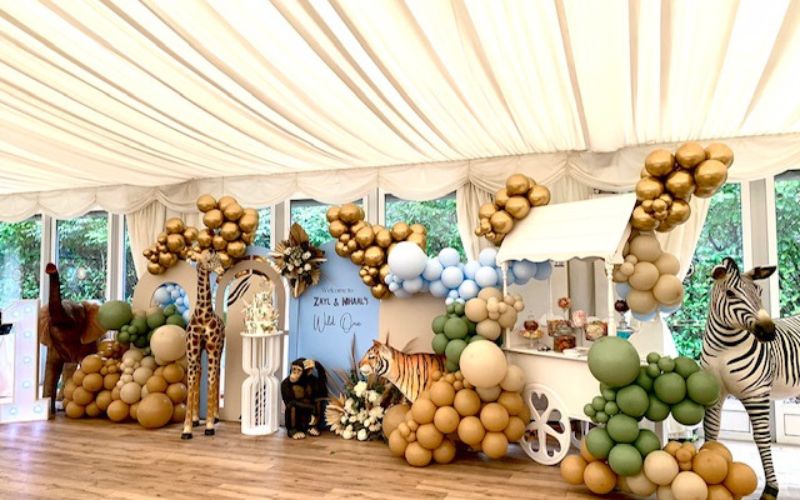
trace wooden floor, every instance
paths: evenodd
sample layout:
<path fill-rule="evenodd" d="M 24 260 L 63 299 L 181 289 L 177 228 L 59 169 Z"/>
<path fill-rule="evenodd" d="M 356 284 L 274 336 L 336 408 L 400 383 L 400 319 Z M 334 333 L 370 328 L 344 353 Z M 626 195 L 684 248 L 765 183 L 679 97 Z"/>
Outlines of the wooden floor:
<path fill-rule="evenodd" d="M 238 424 L 220 423 L 215 437 L 204 437 L 201 429 L 192 441 L 180 441 L 180 428 L 175 426 L 155 431 L 147 431 L 135 424 L 115 424 L 102 420 L 68 420 L 60 415 L 54 422 L 0 425 L 0 499 L 51 498 L 85 500 L 89 498 L 137 499 L 154 498 L 185 499 L 282 498 L 306 499 L 311 498 L 448 498 L 593 498 L 586 489 L 567 486 L 560 478 L 558 468 L 537 465 L 514 446 L 510 456 L 498 461 L 482 460 L 478 455 L 464 454 L 453 464 L 417 469 L 390 455 L 386 446 L 379 442 L 353 442 L 329 435 L 302 441 L 288 440 L 283 433 L 265 437 L 250 437 L 240 434 Z M 612 495 L 604 498 L 626 498 Z"/>

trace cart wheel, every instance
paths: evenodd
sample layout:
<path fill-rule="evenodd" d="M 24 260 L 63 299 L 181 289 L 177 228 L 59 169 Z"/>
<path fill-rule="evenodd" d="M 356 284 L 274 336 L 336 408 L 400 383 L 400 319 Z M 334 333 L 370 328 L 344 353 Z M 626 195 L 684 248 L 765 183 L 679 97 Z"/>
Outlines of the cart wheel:
<path fill-rule="evenodd" d="M 526 432 L 519 444 L 528 456 L 536 462 L 545 465 L 554 465 L 560 463 L 569 451 L 572 433 L 569 419 L 566 413 L 566 407 L 558 396 L 548 387 L 537 384 L 530 384 L 525 387 L 523 397 L 531 411 L 531 421 L 527 426 Z"/>
<path fill-rule="evenodd" d="M 580 445 L 581 441 L 588 433 L 592 426 L 591 422 L 584 420 L 575 420 L 572 422 L 572 426 L 573 431 L 571 434 L 571 443 L 574 448 L 580 449 Z"/>

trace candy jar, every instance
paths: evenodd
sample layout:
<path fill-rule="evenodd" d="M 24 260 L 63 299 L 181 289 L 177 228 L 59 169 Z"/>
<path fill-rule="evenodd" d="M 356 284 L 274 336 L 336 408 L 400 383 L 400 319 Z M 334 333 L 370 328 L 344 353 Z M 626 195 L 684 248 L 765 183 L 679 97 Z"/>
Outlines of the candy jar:
<path fill-rule="evenodd" d="M 555 351 L 560 353 L 568 349 L 576 348 L 577 343 L 577 339 L 573 330 L 567 322 L 564 322 L 555 333 L 554 341 L 553 342 Z"/>
<path fill-rule="evenodd" d="M 531 314 L 523 323 L 522 329 L 519 331 L 520 335 L 529 340 L 529 348 L 533 349 L 537 347 L 539 343 L 539 339 L 543 338 L 543 333 L 540 328 L 539 322 L 535 320 Z"/>

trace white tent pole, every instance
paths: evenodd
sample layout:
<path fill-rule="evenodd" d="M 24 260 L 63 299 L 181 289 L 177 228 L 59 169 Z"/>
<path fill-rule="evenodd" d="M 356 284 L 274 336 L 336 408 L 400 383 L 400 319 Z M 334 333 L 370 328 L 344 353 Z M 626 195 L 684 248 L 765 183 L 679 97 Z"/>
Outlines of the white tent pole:
<path fill-rule="evenodd" d="M 608 295 L 607 299 L 608 313 L 608 334 L 611 336 L 616 336 L 617 328 L 615 317 L 615 311 L 614 307 L 615 301 L 615 292 L 613 280 L 613 265 L 607 257 L 604 261 L 608 287 Z"/>

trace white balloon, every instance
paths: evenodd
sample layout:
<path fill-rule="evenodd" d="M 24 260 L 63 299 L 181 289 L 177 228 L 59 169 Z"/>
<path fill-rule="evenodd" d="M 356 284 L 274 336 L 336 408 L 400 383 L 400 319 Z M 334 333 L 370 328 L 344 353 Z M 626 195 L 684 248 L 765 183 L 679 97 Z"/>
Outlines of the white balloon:
<path fill-rule="evenodd" d="M 423 281 L 421 277 L 418 277 L 413 279 L 405 280 L 402 285 L 403 289 L 410 294 L 418 293 L 422 289 L 423 285 Z"/>
<path fill-rule="evenodd" d="M 391 272 L 401 279 L 412 279 L 420 276 L 425 269 L 428 261 L 424 252 L 419 246 L 411 242 L 405 241 L 397 244 L 388 257 L 388 262 Z"/>

